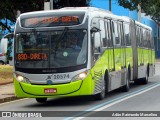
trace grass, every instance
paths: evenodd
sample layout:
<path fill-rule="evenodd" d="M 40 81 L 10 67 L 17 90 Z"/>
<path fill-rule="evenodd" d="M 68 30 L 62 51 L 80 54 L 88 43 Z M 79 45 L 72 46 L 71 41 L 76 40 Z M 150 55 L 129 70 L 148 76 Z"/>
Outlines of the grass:
<path fill-rule="evenodd" d="M 11 82 L 13 81 L 13 76 L 12 71 L 13 73 L 13 67 L 8 65 L 0 65 L 0 83 Z"/>

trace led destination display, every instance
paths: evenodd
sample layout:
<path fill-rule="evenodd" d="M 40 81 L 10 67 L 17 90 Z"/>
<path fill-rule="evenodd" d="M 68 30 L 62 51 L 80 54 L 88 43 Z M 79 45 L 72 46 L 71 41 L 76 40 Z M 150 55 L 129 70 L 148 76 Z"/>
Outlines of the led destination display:
<path fill-rule="evenodd" d="M 18 53 L 17 56 L 17 60 L 20 61 L 34 61 L 43 60 L 47 60 L 47 54 L 45 53 Z"/>

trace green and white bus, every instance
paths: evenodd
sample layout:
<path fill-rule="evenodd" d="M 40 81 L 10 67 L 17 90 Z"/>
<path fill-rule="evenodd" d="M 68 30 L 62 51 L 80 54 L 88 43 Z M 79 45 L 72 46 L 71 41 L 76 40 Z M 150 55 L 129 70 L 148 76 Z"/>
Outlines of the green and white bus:
<path fill-rule="evenodd" d="M 92 7 L 80 7 L 74 8 L 70 7 L 68 8 L 63 8 L 58 10 L 42 11 L 26 13 L 20 15 L 16 22 L 14 34 L 14 55 L 13 59 L 14 63 L 14 78 L 15 93 L 17 97 L 36 98 L 37 102 L 45 102 L 49 98 L 57 96 L 71 96 L 92 95 L 97 99 L 103 99 L 107 92 L 120 88 L 124 91 L 128 91 L 130 87 L 130 81 L 139 82 L 146 84 L 148 83 L 148 77 L 153 76 L 155 71 L 155 55 L 154 46 L 152 38 L 152 28 L 126 17 L 116 15 L 104 10 Z"/>

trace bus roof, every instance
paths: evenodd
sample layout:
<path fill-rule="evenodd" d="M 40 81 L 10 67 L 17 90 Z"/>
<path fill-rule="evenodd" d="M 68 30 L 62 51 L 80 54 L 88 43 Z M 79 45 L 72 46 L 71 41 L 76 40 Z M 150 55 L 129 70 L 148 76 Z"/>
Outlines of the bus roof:
<path fill-rule="evenodd" d="M 125 17 L 112 14 L 112 12 L 98 8 L 94 7 L 64 7 L 64 8 L 52 10 L 40 11 L 30 12 L 21 14 L 20 17 L 22 16 L 29 15 L 40 14 L 44 14 L 58 12 L 63 12 L 61 11 L 66 12 L 73 12 L 78 11 L 76 12 L 80 11 L 79 12 L 83 11 L 89 14 L 91 14 L 91 16 L 96 16 L 109 18 L 116 19 L 129 22 L 130 18 Z M 101 14 L 98 13 L 102 12 L 101 13 Z"/>
<path fill-rule="evenodd" d="M 33 15 L 40 14 L 44 14 L 46 15 L 48 13 L 52 13 L 63 12 L 61 11 L 66 12 L 87 12 L 85 13 L 90 14 L 91 18 L 94 17 L 110 18 L 114 20 L 115 19 L 121 21 L 130 22 L 131 18 L 130 18 L 126 16 L 120 16 L 113 14 L 112 13 L 112 12 L 102 9 L 94 7 L 64 7 L 64 8 L 52 10 L 40 11 L 30 12 L 21 14 L 19 17 Z M 141 23 L 137 21 L 135 21 L 137 25 L 138 24 L 140 26 L 144 27 L 151 30 L 151 27 L 148 26 Z"/>
<path fill-rule="evenodd" d="M 23 13 L 19 16 L 27 15 L 36 14 L 41 14 L 45 13 L 46 15 L 46 13 L 57 12 L 62 12 L 63 10 L 63 12 L 67 11 L 65 12 L 72 11 L 86 11 L 84 12 L 91 11 L 101 11 L 102 13 L 102 11 L 106 13 L 106 12 L 112 14 L 110 11 L 107 11 L 99 8 L 93 7 L 64 7 L 64 8 L 52 10 L 48 10 L 44 11 L 45 10 L 41 11 L 37 11 L 31 12 Z"/>
<path fill-rule="evenodd" d="M 150 30 L 152 30 L 152 28 L 148 26 L 137 21 L 135 21 L 137 25 L 141 26 Z"/>

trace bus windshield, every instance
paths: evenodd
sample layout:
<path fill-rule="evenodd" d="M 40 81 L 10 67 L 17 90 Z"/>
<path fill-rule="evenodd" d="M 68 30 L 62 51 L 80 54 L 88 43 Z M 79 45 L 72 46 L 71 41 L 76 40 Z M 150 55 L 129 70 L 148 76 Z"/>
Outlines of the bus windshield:
<path fill-rule="evenodd" d="M 75 30 L 63 29 L 65 30 L 57 31 L 59 30 L 51 31 L 46 31 L 40 32 L 36 31 L 24 33 L 20 33 L 16 34 L 15 47 L 15 65 L 16 67 L 25 68 L 52 68 L 67 67 L 80 65 L 86 63 L 87 45 L 87 31 L 83 29 L 79 29 Z"/>

